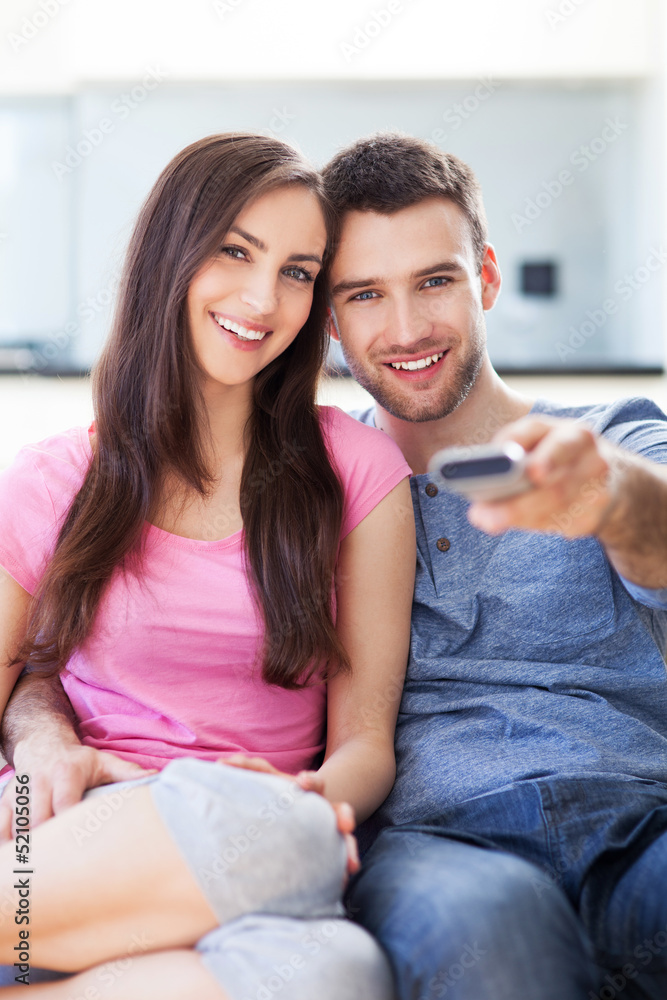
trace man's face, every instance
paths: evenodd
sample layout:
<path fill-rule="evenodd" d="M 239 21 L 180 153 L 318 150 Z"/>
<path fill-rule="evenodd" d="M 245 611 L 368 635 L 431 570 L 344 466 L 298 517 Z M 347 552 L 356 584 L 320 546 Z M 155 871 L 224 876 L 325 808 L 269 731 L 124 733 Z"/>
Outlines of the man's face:
<path fill-rule="evenodd" d="M 388 215 L 356 211 L 349 212 L 344 219 L 339 247 L 331 269 L 332 304 L 337 320 L 343 353 L 352 374 L 386 411 L 403 420 L 417 422 L 439 419 L 454 411 L 468 396 L 486 357 L 484 311 L 493 305 L 501 283 L 493 249 L 488 247 L 480 276 L 467 220 L 456 204 L 438 196 Z"/>

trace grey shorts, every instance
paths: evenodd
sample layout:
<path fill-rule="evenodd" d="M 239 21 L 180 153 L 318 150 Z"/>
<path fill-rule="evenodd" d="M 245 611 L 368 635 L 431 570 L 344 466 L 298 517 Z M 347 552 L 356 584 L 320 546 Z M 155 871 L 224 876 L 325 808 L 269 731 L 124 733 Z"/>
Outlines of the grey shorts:
<path fill-rule="evenodd" d="M 253 912 L 301 918 L 335 917 L 344 915 L 341 902 L 346 862 L 345 844 L 336 827 L 335 815 L 329 803 L 320 795 L 304 792 L 298 785 L 283 778 L 185 757 L 171 762 L 148 785 L 162 819 L 221 925 Z"/>
<path fill-rule="evenodd" d="M 209 933 L 195 946 L 206 968 L 216 979 L 231 1000 L 366 1000 L 394 1000 L 392 977 L 387 960 L 374 939 L 358 925 L 341 918 L 310 920 L 257 915 L 244 917 Z"/>
<path fill-rule="evenodd" d="M 203 963 L 231 1000 L 394 1000 L 391 971 L 383 951 L 365 930 L 344 918 L 341 901 L 346 853 L 331 807 L 321 796 L 304 792 L 285 779 L 189 758 L 172 761 L 160 774 L 91 790 L 85 797 L 102 796 L 124 788 L 148 785 L 160 816 L 221 924 L 195 945 Z M 63 975 L 31 969 L 33 981 L 60 979 Z M 0 985 L 13 984 L 13 969 L 0 967 Z"/>
<path fill-rule="evenodd" d="M 346 858 L 345 843 L 337 830 L 334 812 L 323 798 L 284 779 L 188 758 L 173 761 L 148 784 L 158 811 L 221 925 L 196 944 L 203 962 L 232 1000 L 390 1000 L 394 997 L 391 972 L 383 952 L 368 933 L 343 917 L 342 895 Z"/>

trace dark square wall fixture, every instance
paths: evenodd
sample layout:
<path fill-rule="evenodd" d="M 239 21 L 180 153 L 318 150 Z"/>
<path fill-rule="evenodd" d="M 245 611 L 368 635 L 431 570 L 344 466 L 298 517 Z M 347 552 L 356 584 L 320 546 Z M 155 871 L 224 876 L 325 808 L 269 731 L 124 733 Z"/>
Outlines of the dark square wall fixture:
<path fill-rule="evenodd" d="M 522 294 L 530 296 L 549 297 L 555 297 L 558 293 L 558 265 L 554 262 L 544 261 L 542 262 L 524 262 L 520 268 L 520 287 Z"/>

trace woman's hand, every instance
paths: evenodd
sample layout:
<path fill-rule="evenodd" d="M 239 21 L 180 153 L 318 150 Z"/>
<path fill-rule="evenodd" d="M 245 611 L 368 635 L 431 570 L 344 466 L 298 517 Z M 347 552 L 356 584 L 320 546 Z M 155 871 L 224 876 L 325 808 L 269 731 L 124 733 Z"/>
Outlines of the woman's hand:
<path fill-rule="evenodd" d="M 295 775 L 290 774 L 280 771 L 264 759 L 257 757 L 251 757 L 241 754 L 235 754 L 230 756 L 218 758 L 217 763 L 230 765 L 238 768 L 275 775 L 297 783 L 305 791 L 314 792 L 325 797 L 324 779 L 315 771 L 302 771 Z M 353 834 L 356 824 L 354 810 L 347 802 L 330 803 L 336 815 L 338 830 L 345 839 L 347 852 L 347 871 L 350 876 L 360 869 L 357 842 Z"/>

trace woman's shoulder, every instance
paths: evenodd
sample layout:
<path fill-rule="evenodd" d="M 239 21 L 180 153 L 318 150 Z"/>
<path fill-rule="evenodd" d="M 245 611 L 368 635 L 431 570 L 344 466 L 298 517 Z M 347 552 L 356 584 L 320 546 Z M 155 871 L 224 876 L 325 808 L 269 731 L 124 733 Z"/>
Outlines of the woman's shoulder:
<path fill-rule="evenodd" d="M 29 594 L 34 593 L 54 546 L 60 524 L 82 482 L 92 454 L 86 428 L 74 428 L 21 448 L 11 465 L 0 473 L 0 518 L 3 528 L 0 538 L 0 563 Z"/>
<path fill-rule="evenodd" d="M 411 471 L 396 443 L 383 432 L 360 422 L 336 407 L 322 406 L 319 410 L 321 424 L 323 428 L 332 460 L 338 472 L 345 494 L 345 510 L 341 532 L 341 538 L 345 537 L 397 484 L 410 475 Z"/>
<path fill-rule="evenodd" d="M 45 485 L 52 497 L 63 489 L 70 489 L 76 482 L 79 486 L 92 457 L 88 430 L 84 427 L 75 427 L 68 430 L 59 432 L 37 442 L 28 444 L 21 448 L 10 465 L 0 475 L 5 482 L 11 482 L 12 487 L 28 487 L 31 482 L 37 479 L 40 485 Z"/>

